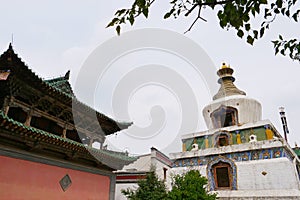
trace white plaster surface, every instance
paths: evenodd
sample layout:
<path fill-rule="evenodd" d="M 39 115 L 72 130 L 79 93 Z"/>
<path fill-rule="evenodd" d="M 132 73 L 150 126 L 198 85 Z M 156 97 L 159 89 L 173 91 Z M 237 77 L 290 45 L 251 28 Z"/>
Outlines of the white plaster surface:
<path fill-rule="evenodd" d="M 136 161 L 128 165 L 124 166 L 122 170 L 119 171 L 149 171 L 151 164 L 151 154 L 147 154 L 147 155 L 140 156 Z"/>
<path fill-rule="evenodd" d="M 216 191 L 217 195 L 218 193 L 219 200 L 293 200 L 300 199 L 300 191 L 298 190 L 292 189 L 290 190 L 249 190 L 243 191 L 245 190 L 229 191 Z"/>
<path fill-rule="evenodd" d="M 212 121 L 210 117 L 211 113 L 218 109 L 221 105 L 228 106 L 235 108 L 238 110 L 238 120 L 239 124 L 254 123 L 252 122 L 260 121 L 262 116 L 262 108 L 260 103 L 254 99 L 246 97 L 247 96 L 241 95 L 235 95 L 223 98 L 213 101 L 203 109 L 203 116 L 206 123 L 207 128 L 209 129 L 213 129 L 213 126 Z"/>
<path fill-rule="evenodd" d="M 238 190 L 283 190 L 287 189 L 288 190 L 299 189 L 299 181 L 295 171 L 294 164 L 289 159 L 284 157 L 285 158 L 281 158 L 262 160 L 252 161 L 238 162 L 236 163 L 237 167 L 237 176 L 238 180 L 237 184 Z M 265 175 L 261 174 L 265 171 Z"/>
<path fill-rule="evenodd" d="M 167 174 L 165 182 L 168 189 L 172 188 L 171 187 L 171 167 L 156 155 L 160 154 L 154 149 L 152 149 L 150 154 L 143 155 L 139 157 L 136 161 L 128 165 L 123 167 L 123 169 L 118 171 L 119 172 L 123 172 L 121 171 L 128 172 L 149 172 L 152 165 L 153 166 L 154 166 L 156 170 L 155 172 L 160 180 L 164 180 L 164 168 L 167 169 Z M 118 200 L 124 200 L 126 199 L 124 195 L 121 192 L 122 189 L 133 188 L 131 189 L 137 188 L 137 183 L 117 183 L 116 186 L 115 195 L 115 199 Z"/>
<path fill-rule="evenodd" d="M 237 170 L 237 184 L 238 190 L 222 190 L 216 191 L 221 200 L 224 199 L 242 200 L 271 199 L 300 199 L 299 180 L 295 167 L 292 161 L 287 158 L 277 158 L 275 159 L 271 159 L 254 161 L 250 161 L 236 162 Z M 175 174 L 181 174 L 191 169 L 196 169 L 200 171 L 201 175 L 207 177 L 207 169 L 206 165 L 204 166 L 172 168 L 172 172 Z M 266 172 L 266 175 L 263 175 L 262 172 Z"/>

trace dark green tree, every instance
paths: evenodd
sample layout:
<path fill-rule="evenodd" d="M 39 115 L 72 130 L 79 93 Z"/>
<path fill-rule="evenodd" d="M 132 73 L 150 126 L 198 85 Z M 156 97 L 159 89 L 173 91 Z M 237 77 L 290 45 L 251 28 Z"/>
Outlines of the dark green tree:
<path fill-rule="evenodd" d="M 155 168 L 151 168 L 150 172 L 148 173 L 147 174 L 145 179 L 139 181 L 138 184 L 138 188 L 135 190 L 131 188 L 125 189 L 127 190 L 122 190 L 122 192 L 128 199 L 133 200 L 165 200 L 167 197 L 167 193 L 166 186 L 163 181 L 159 180 L 155 172 Z"/>
<path fill-rule="evenodd" d="M 205 188 L 207 184 L 207 179 L 200 174 L 198 170 L 191 170 L 186 173 L 182 175 L 175 175 L 173 178 L 172 189 L 168 194 L 168 199 L 171 200 L 213 200 L 217 199 L 216 194 L 209 194 Z"/>
<path fill-rule="evenodd" d="M 287 18 L 291 21 L 298 23 L 300 15 L 299 3 L 298 0 L 170 0 L 170 10 L 163 15 L 165 19 L 172 17 L 177 18 L 182 16 L 187 17 L 191 15 L 191 13 L 197 13 L 194 21 L 190 26 L 187 31 L 190 31 L 194 25 L 199 20 L 207 21 L 202 14 L 203 9 L 209 10 L 207 9 L 215 10 L 218 18 L 220 27 L 227 30 L 230 29 L 235 29 L 238 37 L 243 38 L 250 44 L 253 45 L 254 41 L 264 36 L 265 31 L 269 29 L 272 23 L 279 17 L 283 17 Z M 115 14 L 115 16 L 107 26 L 108 27 L 115 26 L 118 34 L 120 34 L 121 26 L 127 22 L 132 25 L 134 24 L 136 18 L 140 16 L 149 17 L 149 10 L 156 0 L 134 0 L 131 7 L 118 10 Z M 279 53 L 283 55 L 288 55 L 291 59 L 300 61 L 300 42 L 298 38 L 285 39 L 280 34 L 278 39 L 273 41 L 275 52 L 275 54 Z M 262 21 L 256 28 L 254 25 L 254 18 Z"/>

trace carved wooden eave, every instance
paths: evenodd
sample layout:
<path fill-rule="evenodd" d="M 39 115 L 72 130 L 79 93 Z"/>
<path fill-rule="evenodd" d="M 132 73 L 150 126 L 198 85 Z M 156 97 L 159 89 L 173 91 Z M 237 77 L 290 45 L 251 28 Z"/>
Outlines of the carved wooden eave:
<path fill-rule="evenodd" d="M 68 160 L 77 163 L 89 166 L 100 167 L 100 165 L 103 170 L 105 168 L 110 171 L 120 169 L 124 166 L 136 160 L 137 159 L 133 157 L 129 157 L 125 154 L 113 152 L 105 150 L 100 150 L 91 148 L 77 142 L 64 138 L 55 135 L 32 127 L 28 127 L 19 122 L 13 120 L 4 115 L 3 112 L 0 112 L 0 145 L 36 153 L 40 155 L 52 157 L 58 159 Z"/>

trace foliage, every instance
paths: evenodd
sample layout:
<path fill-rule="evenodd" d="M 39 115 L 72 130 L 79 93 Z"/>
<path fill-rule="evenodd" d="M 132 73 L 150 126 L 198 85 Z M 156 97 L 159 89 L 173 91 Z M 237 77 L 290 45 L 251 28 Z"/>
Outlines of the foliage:
<path fill-rule="evenodd" d="M 191 30 L 195 23 L 199 20 L 208 21 L 201 16 L 203 10 L 206 9 L 217 10 L 217 15 L 220 27 L 227 30 L 232 29 L 236 30 L 237 36 L 245 39 L 247 43 L 253 45 L 254 41 L 264 36 L 265 32 L 275 20 L 277 16 L 285 17 L 292 21 L 298 23 L 300 15 L 300 10 L 297 6 L 298 0 L 270 0 L 272 1 L 264 0 L 170 0 L 171 9 L 163 15 L 165 19 L 170 18 L 172 15 L 175 19 L 181 16 L 187 17 L 192 13 L 197 12 L 196 18 L 187 31 Z M 137 17 L 142 16 L 148 18 L 150 6 L 157 0 L 134 0 L 131 8 L 121 9 L 116 12 L 114 17 L 107 27 L 115 26 L 118 34 L 120 34 L 121 26 L 127 22 L 133 25 Z M 274 43 L 275 55 L 279 52 L 284 56 L 287 52 L 291 59 L 300 61 L 300 49 L 299 51 L 300 41 L 297 39 L 284 40 L 280 35 L 279 40 L 271 41 Z M 253 18 L 262 18 L 262 22 L 259 27 L 254 28 Z"/>
<path fill-rule="evenodd" d="M 139 181 L 137 190 L 132 190 L 134 189 L 129 188 L 125 190 L 122 190 L 122 192 L 128 199 L 133 200 L 163 200 L 167 198 L 167 192 L 166 187 L 163 181 L 159 180 L 155 172 L 155 170 L 151 169 L 151 171 L 147 174 L 145 179 Z"/>
<path fill-rule="evenodd" d="M 198 170 L 189 170 L 186 174 L 180 175 L 175 175 L 172 180 L 172 191 L 167 192 L 166 186 L 163 181 L 159 180 L 155 172 L 155 168 L 151 168 L 151 172 L 147 173 L 146 178 L 138 182 L 138 188 L 135 190 L 129 188 L 125 190 L 122 190 L 122 192 L 128 199 L 133 200 L 216 200 L 216 194 L 208 194 L 205 187 L 207 183 L 207 179 L 200 174 Z"/>
<path fill-rule="evenodd" d="M 172 189 L 168 194 L 168 199 L 173 200 L 204 200 L 213 200 L 217 199 L 216 194 L 208 194 L 205 187 L 207 183 L 207 179 L 200 174 L 198 170 L 191 170 L 186 173 L 187 174 L 181 175 L 175 175 L 173 178 L 173 182 Z"/>

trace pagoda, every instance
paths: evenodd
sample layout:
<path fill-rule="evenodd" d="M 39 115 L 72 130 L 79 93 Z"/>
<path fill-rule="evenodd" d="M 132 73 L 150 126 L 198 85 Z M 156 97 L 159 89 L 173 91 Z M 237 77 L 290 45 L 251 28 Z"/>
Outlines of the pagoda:
<path fill-rule="evenodd" d="M 0 57 L 0 160 L 1 164 L 0 171 L 0 199 L 110 199 L 114 199 L 115 181 L 116 177 L 113 172 L 136 160 L 124 153 L 110 151 L 103 148 L 103 144 L 106 136 L 130 127 L 131 123 L 120 123 L 99 112 L 79 101 L 76 97 L 69 82 L 70 71 L 61 77 L 45 80 L 36 75 L 18 56 L 14 51 L 11 44 L 8 49 Z M 95 142 L 100 143 L 100 149 L 96 149 L 91 146 Z"/>
<path fill-rule="evenodd" d="M 300 160 L 287 142 L 275 128 L 273 124 L 268 120 L 262 120 L 262 106 L 257 100 L 247 97 L 245 92 L 237 88 L 234 83 L 235 79 L 232 75 L 234 71 L 232 68 L 224 64 L 218 71 L 220 89 L 213 97 L 213 101 L 203 109 L 203 115 L 208 130 L 206 131 L 187 134 L 182 136 L 182 152 L 169 154 L 174 163 L 172 173 L 183 173 L 190 169 L 195 169 L 208 179 L 207 189 L 212 192 L 216 192 L 221 199 L 300 199 L 300 184 L 299 180 L 300 174 Z"/>

